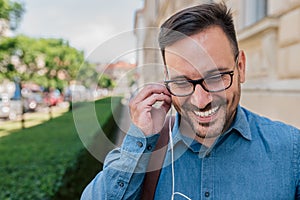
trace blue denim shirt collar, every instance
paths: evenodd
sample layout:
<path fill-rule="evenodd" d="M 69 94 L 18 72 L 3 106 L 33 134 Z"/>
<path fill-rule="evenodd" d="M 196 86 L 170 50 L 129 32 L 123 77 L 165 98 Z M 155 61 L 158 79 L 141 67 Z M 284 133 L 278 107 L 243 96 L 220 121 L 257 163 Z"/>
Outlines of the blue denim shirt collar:
<path fill-rule="evenodd" d="M 247 121 L 247 118 L 240 105 L 238 105 L 236 115 L 234 120 L 229 129 L 224 133 L 216 140 L 215 144 L 222 138 L 226 135 L 229 134 L 234 130 L 236 130 L 240 135 L 242 137 L 245 139 L 250 141 L 252 139 L 249 124 Z M 199 152 L 201 145 L 197 142 L 191 138 L 189 138 L 183 135 L 179 130 L 179 123 L 180 117 L 179 113 L 176 113 L 175 120 L 175 121 L 172 132 L 173 138 L 173 148 L 178 142 L 182 142 L 193 151 L 197 151 Z M 211 149 L 214 145 L 212 145 Z M 170 151 L 170 147 L 169 145 L 169 149 Z"/>
<path fill-rule="evenodd" d="M 240 106 L 241 105 L 238 105 L 236 115 L 234 120 L 231 126 L 224 134 L 226 134 L 232 131 L 233 129 L 239 132 L 242 137 L 247 140 L 251 141 L 252 139 L 251 132 L 248 120 L 246 115 Z"/>

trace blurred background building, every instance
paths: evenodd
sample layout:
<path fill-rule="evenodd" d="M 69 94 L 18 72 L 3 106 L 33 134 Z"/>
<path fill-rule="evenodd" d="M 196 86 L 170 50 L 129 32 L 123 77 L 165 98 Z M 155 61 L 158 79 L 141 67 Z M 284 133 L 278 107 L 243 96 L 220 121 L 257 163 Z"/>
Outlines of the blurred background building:
<path fill-rule="evenodd" d="M 300 120 L 298 115 L 300 108 L 297 104 L 300 100 L 300 58 L 299 54 L 300 50 L 300 0 L 287 0 L 283 1 L 273 0 L 225 0 L 226 4 L 231 8 L 233 12 L 240 49 L 245 50 L 247 58 L 246 82 L 242 87 L 242 105 L 258 113 L 269 117 L 276 120 L 281 120 L 296 126 L 300 128 Z M 137 41 L 138 52 L 137 59 L 137 73 L 140 74 L 138 82 L 139 86 L 145 83 L 159 80 L 163 80 L 163 72 L 161 56 L 156 40 L 157 34 L 157 29 L 166 18 L 181 9 L 202 3 L 213 2 L 206 0 L 187 0 L 183 1 L 161 0 L 145 0 L 144 7 L 136 12 L 135 24 Z M 156 27 L 151 29 L 143 29 L 147 27 Z"/>

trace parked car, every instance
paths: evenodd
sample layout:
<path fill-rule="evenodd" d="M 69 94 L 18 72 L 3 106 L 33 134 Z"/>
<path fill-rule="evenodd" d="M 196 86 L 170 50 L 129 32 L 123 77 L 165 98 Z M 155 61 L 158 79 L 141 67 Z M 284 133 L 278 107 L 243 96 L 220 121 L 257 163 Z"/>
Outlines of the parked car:
<path fill-rule="evenodd" d="M 38 107 L 43 105 L 43 93 L 40 91 L 35 90 L 35 91 L 25 88 L 23 88 L 22 91 L 23 101 L 24 111 L 27 112 L 31 112 L 36 111 Z"/>
<path fill-rule="evenodd" d="M 8 119 L 13 120 L 17 118 L 17 116 L 22 114 L 22 104 L 21 100 L 14 100 L 10 99 L 8 94 L 4 93 L 0 95 L 0 118 Z"/>
<path fill-rule="evenodd" d="M 10 110 L 9 99 L 8 95 L 4 94 L 2 94 L 0 98 L 0 118 L 8 118 L 9 116 Z"/>
<path fill-rule="evenodd" d="M 61 93 L 58 89 L 54 89 L 54 90 L 49 91 L 51 92 L 46 92 L 44 96 L 44 103 L 49 106 L 53 106 L 57 105 L 62 102 L 63 102 L 64 99 Z"/>
<path fill-rule="evenodd" d="M 70 102 L 78 102 L 85 101 L 89 99 L 89 96 L 91 96 L 85 86 L 81 85 L 72 85 L 66 88 L 65 87 L 64 96 L 64 100 Z"/>

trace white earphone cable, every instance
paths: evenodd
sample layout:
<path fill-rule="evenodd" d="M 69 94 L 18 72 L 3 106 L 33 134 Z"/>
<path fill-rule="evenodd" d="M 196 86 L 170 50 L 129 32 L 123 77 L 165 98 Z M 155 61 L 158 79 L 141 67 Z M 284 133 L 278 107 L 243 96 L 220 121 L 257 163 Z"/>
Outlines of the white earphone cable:
<path fill-rule="evenodd" d="M 175 180 L 174 163 L 174 153 L 173 146 L 172 129 L 172 124 L 171 120 L 172 114 L 172 108 L 171 108 L 169 120 L 169 139 L 170 143 L 171 157 L 171 165 L 172 181 L 172 193 L 171 200 L 174 200 L 174 196 L 177 195 L 179 195 L 189 200 L 192 200 L 189 197 L 179 192 L 175 192 Z"/>

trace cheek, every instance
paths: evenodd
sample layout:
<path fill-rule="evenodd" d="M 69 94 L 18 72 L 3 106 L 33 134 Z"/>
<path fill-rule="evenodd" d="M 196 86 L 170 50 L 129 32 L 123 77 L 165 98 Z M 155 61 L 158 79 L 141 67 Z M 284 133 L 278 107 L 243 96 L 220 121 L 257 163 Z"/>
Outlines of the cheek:
<path fill-rule="evenodd" d="M 228 109 L 231 110 L 235 110 L 239 102 L 240 98 L 240 85 L 238 84 L 232 86 L 234 86 L 234 87 L 226 93 L 226 100 L 228 105 Z"/>
<path fill-rule="evenodd" d="M 182 114 L 182 107 L 186 100 L 186 98 L 180 97 L 178 97 L 172 96 L 172 103 L 179 114 Z"/>

